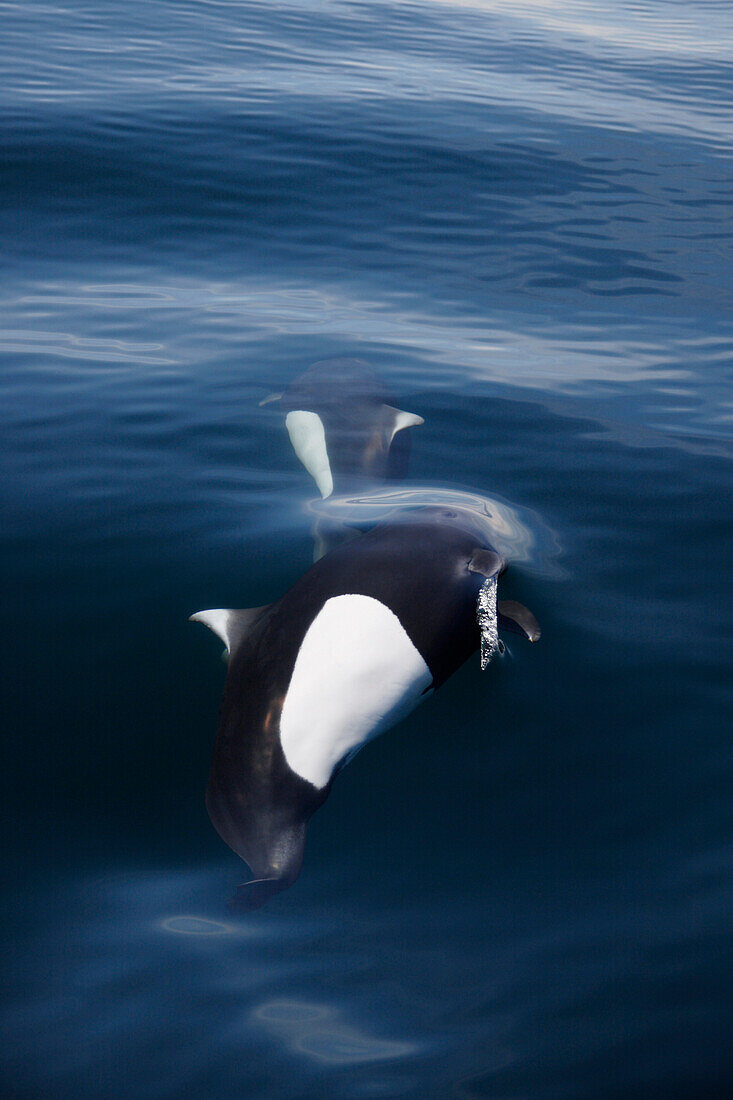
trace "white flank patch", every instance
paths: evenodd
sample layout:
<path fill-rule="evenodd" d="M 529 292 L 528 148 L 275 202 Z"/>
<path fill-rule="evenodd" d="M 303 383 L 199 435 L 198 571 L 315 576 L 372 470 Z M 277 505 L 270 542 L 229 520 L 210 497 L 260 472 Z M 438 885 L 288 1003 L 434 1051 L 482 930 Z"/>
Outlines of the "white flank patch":
<path fill-rule="evenodd" d="M 347 594 L 329 599 L 311 624 L 301 644 L 282 711 L 280 729 L 284 756 L 293 771 L 320 789 L 327 784 L 336 766 L 370 739 L 394 725 L 421 701 L 423 691 L 433 682 L 431 672 L 394 613 L 380 601 L 364 595 Z"/>
<path fill-rule="evenodd" d="M 322 497 L 327 498 L 333 492 L 333 480 L 326 446 L 324 426 L 321 419 L 316 413 L 299 410 L 289 412 L 286 417 L 286 427 L 296 455 L 314 479 Z"/>

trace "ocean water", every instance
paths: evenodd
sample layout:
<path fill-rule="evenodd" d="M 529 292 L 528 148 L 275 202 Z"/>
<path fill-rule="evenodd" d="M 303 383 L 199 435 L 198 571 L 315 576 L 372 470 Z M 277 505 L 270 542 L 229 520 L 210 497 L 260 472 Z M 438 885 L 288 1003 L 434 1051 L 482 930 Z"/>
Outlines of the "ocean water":
<path fill-rule="evenodd" d="M 13 1098 L 490 1097 L 499 1100 L 725 1097 L 733 1092 L 731 477 L 733 26 L 728 2 L 660 0 L 277 0 L 12 0 L 0 3 L 1 372 L 5 875 L 2 1039 L 4 1094 Z M 411 480 L 497 497 L 526 518 L 535 538 L 506 574 L 506 595 L 528 604 L 544 628 L 537 646 L 515 638 L 482 674 L 478 654 L 414 715 L 360 752 L 311 823 L 304 870 L 297 885 L 245 920 L 232 920 L 223 903 L 247 872 L 211 828 L 202 803 L 224 674 L 216 640 L 186 618 L 200 607 L 260 605 L 278 597 L 311 563 L 310 481 L 294 457 L 276 410 L 257 403 L 315 361 L 344 354 L 364 358 L 425 425 L 412 430 Z"/>

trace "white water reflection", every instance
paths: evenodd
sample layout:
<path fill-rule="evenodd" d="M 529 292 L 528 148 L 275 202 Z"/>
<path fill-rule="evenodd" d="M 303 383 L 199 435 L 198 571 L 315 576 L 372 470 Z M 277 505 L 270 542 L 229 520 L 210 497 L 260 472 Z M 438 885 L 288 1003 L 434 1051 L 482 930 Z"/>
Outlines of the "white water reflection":
<path fill-rule="evenodd" d="M 215 936 L 241 934 L 241 927 L 199 916 L 171 916 L 160 921 L 159 926 L 163 931 L 179 935 L 194 936 Z"/>
<path fill-rule="evenodd" d="M 527 508 L 511 505 L 497 497 L 441 485 L 409 485 L 404 487 L 378 489 L 360 494 L 331 497 L 325 500 L 315 499 L 308 503 L 307 509 L 319 517 L 346 525 L 373 524 L 406 515 L 429 506 L 444 506 L 461 510 L 474 518 L 485 531 L 490 545 L 508 561 L 520 563 L 532 571 L 547 574 L 554 573 L 553 561 L 560 553 L 559 538 L 537 513 Z"/>
<path fill-rule="evenodd" d="M 88 339 L 73 333 L 36 330 L 0 330 L 0 351 L 12 354 L 26 352 L 38 356 L 57 356 L 78 361 L 157 366 L 174 365 L 175 360 L 148 353 L 162 350 L 164 345 L 157 343 L 134 343 L 113 339 Z"/>
<path fill-rule="evenodd" d="M 690 8 L 678 5 L 672 19 L 668 5 L 649 0 L 631 5 L 605 0 L 426 0 L 427 3 L 501 16 L 526 25 L 556 33 L 591 40 L 596 48 L 605 46 L 655 54 L 678 54 L 709 59 L 727 57 L 733 42 L 729 12 L 725 4 L 702 3 Z"/>
<path fill-rule="evenodd" d="M 278 1097 L 302 1097 L 304 1077 L 291 1080 L 281 1066 L 283 1045 L 296 1060 L 309 1062 L 312 1075 L 374 1064 L 376 1076 L 342 1083 L 348 1095 L 398 1095 L 404 1082 L 384 1076 L 398 1072 L 396 1064 L 424 1052 L 421 1044 L 402 1038 L 392 1003 L 375 1010 L 347 990 L 343 1009 L 299 993 L 327 975 L 338 984 L 334 960 L 341 950 L 337 928 L 312 921 L 307 903 L 285 918 L 273 909 L 257 920 L 228 921 L 205 911 L 223 894 L 222 872 L 211 869 L 195 871 L 128 872 L 70 883 L 55 892 L 56 911 L 40 924 L 31 922 L 28 937 L 17 942 L 0 1021 L 6 1038 L 7 1068 L 20 1088 L 38 1095 L 89 1095 L 88 1080 L 95 1080 L 96 1095 L 155 1097 L 184 1094 L 229 1096 L 250 1085 L 252 1065 L 266 1064 Z M 195 1092 L 202 1074 L 213 1082 L 210 1090 Z M 241 1073 L 232 1079 L 232 1048 Z M 373 1027 L 361 1026 L 355 1016 L 373 1020 Z M 110 1044 L 118 1054 L 110 1063 Z"/>
<path fill-rule="evenodd" d="M 322 1004 L 296 1000 L 270 1000 L 260 1005 L 252 1013 L 253 1019 L 261 1023 L 291 1050 L 304 1054 L 318 1062 L 344 1066 L 362 1063 L 405 1058 L 417 1054 L 420 1048 L 416 1043 L 373 1037 L 343 1021 L 335 1008 Z"/>
<path fill-rule="evenodd" d="M 247 283 L 158 285 L 106 285 L 34 284 L 18 296 L 0 303 L 0 326 L 7 315 L 14 331 L 7 333 L 13 352 L 50 353 L 72 359 L 138 364 L 173 365 L 185 376 L 202 370 L 200 341 L 215 337 L 220 349 L 246 377 L 251 378 L 249 343 L 276 336 L 319 337 L 338 347 L 374 346 L 372 350 L 422 358 L 421 379 L 406 379 L 425 387 L 481 380 L 521 387 L 569 392 L 580 384 L 696 381 L 694 367 L 727 360 L 732 344 L 728 330 L 703 334 L 683 317 L 643 318 L 643 329 L 631 320 L 598 314 L 563 324 L 540 313 L 514 327 L 507 315 L 443 314 L 418 302 L 372 297 L 366 288 L 269 281 L 265 287 L 261 277 L 256 288 Z M 140 333 L 140 341 L 109 340 L 101 336 L 108 326 L 110 312 L 128 315 L 115 320 L 115 326 Z M 59 326 L 56 332 L 34 328 L 39 310 Z M 147 338 L 152 330 L 165 339 L 153 344 Z M 157 321 L 145 315 L 161 311 Z M 81 336 L 99 330 L 100 337 Z M 401 382 L 392 370 L 391 381 Z"/>
<path fill-rule="evenodd" d="M 559 118 L 580 118 L 638 130 L 677 133 L 684 129 L 700 141 L 731 140 L 730 113 L 722 96 L 719 107 L 691 91 L 686 99 L 671 102 L 665 72 L 654 60 L 674 70 L 677 63 L 716 66 L 727 60 L 732 42 L 727 6 L 701 1 L 688 9 L 643 1 L 634 5 L 574 0 L 565 5 L 549 0 L 436 0 L 410 4 L 410 33 L 406 36 L 401 6 L 374 4 L 383 33 L 375 37 L 372 20 L 360 16 L 359 5 L 290 2 L 278 4 L 277 32 L 262 18 L 262 4 L 220 5 L 215 22 L 207 4 L 176 6 L 140 5 L 131 22 L 137 33 L 126 33 L 102 10 L 92 24 L 71 9 L 63 10 L 63 33 L 40 35 L 49 11 L 38 3 L 4 4 L 5 31 L 14 45 L 4 75 L 2 99 L 17 111 L 17 104 L 128 103 L 195 96 L 202 100 L 260 102 L 297 95 L 301 108 L 309 99 L 314 110 L 324 101 L 408 103 L 412 100 L 496 105 Z M 539 51 L 533 65 L 518 66 L 514 60 L 518 40 Z M 434 8 L 457 9 L 436 34 Z M 306 9 L 314 30 L 306 40 L 298 29 Z M 201 55 L 201 39 L 216 49 L 216 61 Z M 172 52 L 177 64 L 171 69 L 160 59 Z M 110 64 L 109 42 L 114 40 L 116 64 Z M 623 64 L 629 54 L 637 64 Z"/>

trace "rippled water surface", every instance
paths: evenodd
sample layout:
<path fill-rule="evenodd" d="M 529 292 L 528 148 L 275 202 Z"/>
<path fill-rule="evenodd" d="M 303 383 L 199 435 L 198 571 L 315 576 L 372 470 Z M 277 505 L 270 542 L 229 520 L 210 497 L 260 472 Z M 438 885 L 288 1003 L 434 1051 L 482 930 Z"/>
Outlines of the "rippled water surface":
<path fill-rule="evenodd" d="M 513 1100 L 723 1097 L 733 1091 L 731 637 L 731 249 L 733 37 L 730 4 L 713 0 L 437 0 L 390 2 L 183 0 L 0 3 L 2 293 L 0 307 L 4 626 L 6 870 L 3 1032 L 5 1094 L 15 1097 L 482 1097 Z M 312 822 L 301 880 L 250 918 L 233 921 L 222 904 L 245 871 L 211 827 L 202 804 L 224 671 L 216 641 L 186 620 L 199 607 L 260 605 L 278 597 L 312 561 L 312 485 L 293 455 L 276 408 L 258 403 L 315 361 L 342 354 L 365 358 L 424 425 L 412 430 L 412 491 L 432 485 L 499 500 L 517 548 L 505 592 L 529 605 L 544 628 L 537 646 L 515 638 L 482 674 L 477 655 L 416 713 L 358 755 Z"/>

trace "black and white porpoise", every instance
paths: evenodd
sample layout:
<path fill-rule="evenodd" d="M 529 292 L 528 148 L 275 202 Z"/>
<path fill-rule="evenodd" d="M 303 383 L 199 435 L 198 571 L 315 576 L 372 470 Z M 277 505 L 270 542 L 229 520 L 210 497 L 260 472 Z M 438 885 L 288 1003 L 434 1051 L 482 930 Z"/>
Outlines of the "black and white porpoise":
<path fill-rule="evenodd" d="M 367 363 L 355 358 L 338 358 L 315 363 L 294 381 L 285 392 L 269 395 L 260 404 L 276 403 L 285 417 L 285 424 L 295 453 L 314 480 L 322 497 L 327 499 L 334 491 L 345 491 L 361 481 L 378 482 L 406 476 L 409 457 L 409 433 L 403 429 L 423 423 L 423 418 L 395 407 L 389 403 L 389 394 L 383 384 Z"/>
<path fill-rule="evenodd" d="M 273 605 L 249 610 L 214 609 L 192 615 L 222 637 L 230 655 L 206 799 L 207 810 L 220 836 L 249 866 L 255 878 L 239 887 L 231 906 L 242 910 L 255 908 L 296 880 L 302 865 L 306 823 L 327 797 L 337 773 L 365 743 L 397 722 L 454 673 L 483 641 L 476 614 L 485 592 L 493 593 L 493 630 L 504 627 L 536 641 L 541 631 L 530 611 L 513 601 L 496 604 L 496 582 L 506 564 L 488 543 L 479 516 L 443 507 L 427 507 L 372 530 L 321 558 Z"/>

